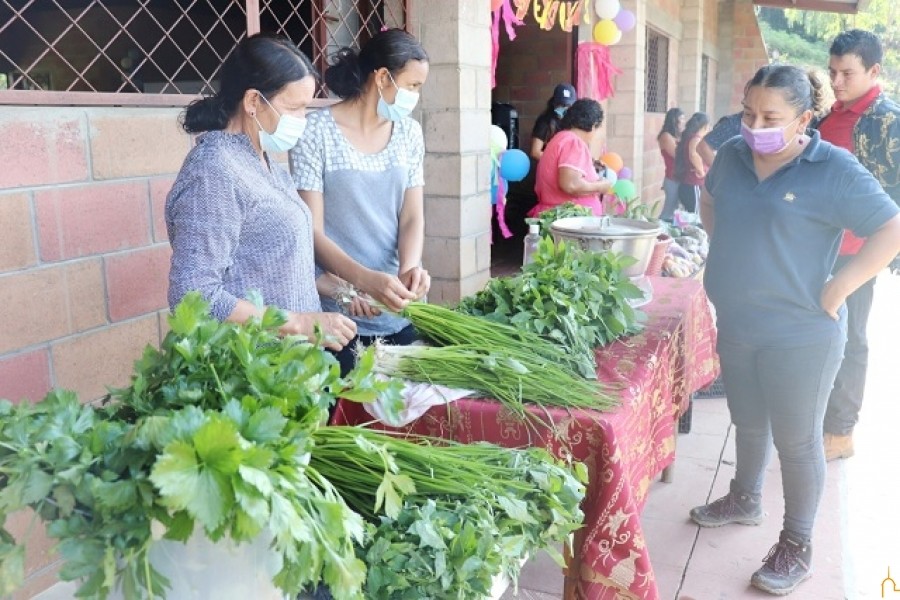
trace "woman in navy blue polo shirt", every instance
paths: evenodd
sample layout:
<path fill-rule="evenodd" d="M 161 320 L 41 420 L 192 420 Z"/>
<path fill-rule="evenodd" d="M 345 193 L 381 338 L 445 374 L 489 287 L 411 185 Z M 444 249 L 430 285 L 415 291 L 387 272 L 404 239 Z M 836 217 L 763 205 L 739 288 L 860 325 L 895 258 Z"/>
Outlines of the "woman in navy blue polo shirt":
<path fill-rule="evenodd" d="M 722 145 L 706 178 L 701 200 L 701 218 L 712 239 L 703 283 L 717 311 L 718 345 L 727 400 L 736 433 L 736 469 L 728 495 L 691 511 L 691 518 L 701 526 L 715 527 L 733 523 L 759 525 L 763 516 L 759 497 L 773 441 L 781 462 L 785 510 L 782 534 L 751 579 L 751 584 L 772 594 L 785 595 L 811 575 L 811 533 L 825 478 L 822 428 L 825 408 L 842 356 L 846 335 L 845 297 L 884 268 L 900 250 L 900 217 L 898 208 L 873 177 L 850 153 L 821 140 L 817 131 L 807 134 L 817 94 L 808 73 L 793 66 L 771 65 L 758 70 L 745 91 L 741 136 Z M 843 228 L 869 239 L 856 257 L 830 279 Z"/>

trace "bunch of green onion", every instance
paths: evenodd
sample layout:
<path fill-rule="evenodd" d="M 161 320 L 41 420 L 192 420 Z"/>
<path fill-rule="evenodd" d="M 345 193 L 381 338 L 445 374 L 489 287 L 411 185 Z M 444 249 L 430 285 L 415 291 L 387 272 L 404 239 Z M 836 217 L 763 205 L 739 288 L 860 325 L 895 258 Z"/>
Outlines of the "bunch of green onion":
<path fill-rule="evenodd" d="M 508 352 L 506 348 L 498 346 L 493 348 L 472 344 L 462 344 L 449 346 L 401 346 L 379 345 L 376 350 L 375 370 L 389 376 L 420 382 L 480 391 L 494 398 L 519 417 L 537 419 L 536 415 L 527 411 L 525 401 L 544 407 L 557 407 L 569 409 L 607 410 L 615 406 L 615 400 L 600 391 L 596 382 L 585 380 L 528 352 Z"/>
<path fill-rule="evenodd" d="M 543 360 L 577 378 L 580 371 L 578 359 L 567 353 L 564 349 L 535 333 L 501 323 L 455 311 L 441 306 L 419 302 L 411 302 L 404 310 L 402 314 L 411 322 L 419 333 L 429 340 L 440 346 L 461 345 L 479 346 L 485 349 L 501 349 L 507 355 L 520 361 L 524 360 L 533 363 Z M 596 372 L 592 376 L 596 380 Z"/>

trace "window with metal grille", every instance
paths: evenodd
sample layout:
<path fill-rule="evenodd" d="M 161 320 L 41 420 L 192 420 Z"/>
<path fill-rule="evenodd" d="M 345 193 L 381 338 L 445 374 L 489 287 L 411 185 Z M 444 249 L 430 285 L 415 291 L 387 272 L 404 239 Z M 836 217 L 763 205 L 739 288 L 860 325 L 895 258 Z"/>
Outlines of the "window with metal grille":
<path fill-rule="evenodd" d="M 383 27 L 406 27 L 407 0 L 0 0 L 0 104 L 105 104 L 182 105 L 197 95 L 215 92 L 219 67 L 240 39 L 257 31 L 276 32 L 291 39 L 324 71 L 328 56 L 342 46 L 358 47 Z"/>
<path fill-rule="evenodd" d="M 709 73 L 710 57 L 707 55 L 703 55 L 701 61 L 700 86 L 699 108 L 700 112 L 708 112 Z"/>
<path fill-rule="evenodd" d="M 646 112 L 666 112 L 668 103 L 668 79 L 669 41 L 667 37 L 648 27 L 646 31 L 645 108 Z"/>

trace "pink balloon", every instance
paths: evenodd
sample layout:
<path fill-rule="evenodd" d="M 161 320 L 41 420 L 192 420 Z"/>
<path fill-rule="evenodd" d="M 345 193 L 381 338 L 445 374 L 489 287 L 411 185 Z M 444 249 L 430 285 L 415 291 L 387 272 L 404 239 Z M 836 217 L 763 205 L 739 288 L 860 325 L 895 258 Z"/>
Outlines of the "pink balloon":
<path fill-rule="evenodd" d="M 633 174 L 632 170 L 628 167 L 622 167 L 617 174 L 619 179 L 628 180 L 632 178 Z"/>
<path fill-rule="evenodd" d="M 629 31 L 635 27 L 636 23 L 636 16 L 632 11 L 625 9 L 621 9 L 616 15 L 613 20 L 617 25 L 620 31 L 625 32 Z"/>

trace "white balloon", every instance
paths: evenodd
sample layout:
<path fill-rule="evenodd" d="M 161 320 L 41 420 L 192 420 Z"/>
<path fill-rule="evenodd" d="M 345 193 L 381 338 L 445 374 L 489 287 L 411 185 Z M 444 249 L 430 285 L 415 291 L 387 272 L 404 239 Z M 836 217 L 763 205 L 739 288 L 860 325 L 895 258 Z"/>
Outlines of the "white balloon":
<path fill-rule="evenodd" d="M 617 15 L 621 8 L 620 1 L 618 0 L 595 0 L 595 11 L 601 19 L 613 19 Z"/>
<path fill-rule="evenodd" d="M 490 147 L 492 152 L 497 155 L 503 152 L 507 147 L 508 143 L 508 139 L 503 129 L 496 125 L 492 125 L 490 131 Z"/>

